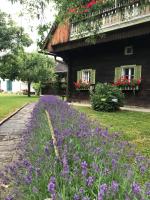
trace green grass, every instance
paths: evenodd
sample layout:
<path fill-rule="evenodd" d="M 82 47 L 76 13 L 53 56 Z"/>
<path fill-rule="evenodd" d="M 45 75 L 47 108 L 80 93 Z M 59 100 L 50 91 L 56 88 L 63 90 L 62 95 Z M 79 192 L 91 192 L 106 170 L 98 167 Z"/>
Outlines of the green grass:
<path fill-rule="evenodd" d="M 134 144 L 136 144 L 136 146 L 137 150 L 142 152 L 143 153 L 148 156 L 150 156 L 150 113 L 139 112 L 125 111 L 121 111 L 113 113 L 97 112 L 88 107 L 78 106 L 74 106 L 76 109 L 87 114 L 90 118 L 95 119 L 104 127 L 108 127 L 109 131 L 112 132 L 119 132 L 121 135 L 121 139 L 129 141 Z"/>
<path fill-rule="evenodd" d="M 34 102 L 38 100 L 38 98 L 34 96 L 30 97 L 30 98 L 26 96 L 18 95 L 6 95 L 0 94 L 0 121 L 15 111 L 19 108 L 23 106 L 25 104 L 30 102 Z"/>

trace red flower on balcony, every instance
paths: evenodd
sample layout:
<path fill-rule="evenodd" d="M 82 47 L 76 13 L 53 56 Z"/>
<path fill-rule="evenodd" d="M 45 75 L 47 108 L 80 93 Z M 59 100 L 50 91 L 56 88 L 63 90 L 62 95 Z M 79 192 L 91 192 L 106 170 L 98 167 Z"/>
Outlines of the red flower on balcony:
<path fill-rule="evenodd" d="M 89 8 L 90 10 L 93 6 L 94 5 L 96 4 L 96 0 L 92 0 L 90 1 L 86 4 L 80 6 L 82 7 L 78 8 L 70 8 L 68 11 L 71 13 L 81 14 L 89 12 Z"/>
<path fill-rule="evenodd" d="M 89 8 L 90 8 L 97 3 L 96 2 L 95 0 L 92 0 L 88 3 L 87 3 L 86 7 Z"/>
<path fill-rule="evenodd" d="M 137 79 L 130 79 L 132 80 L 128 79 L 128 77 L 127 76 L 123 76 L 119 79 L 114 83 L 113 82 L 113 86 L 117 86 L 121 88 L 122 89 L 128 89 L 129 88 L 134 90 L 135 88 L 139 88 L 139 86 L 141 83 L 141 79 L 135 80 Z"/>
<path fill-rule="evenodd" d="M 90 82 L 79 80 L 78 82 L 74 82 L 74 85 L 76 89 L 85 90 L 86 90 L 90 89 L 90 84 L 91 86 Z"/>

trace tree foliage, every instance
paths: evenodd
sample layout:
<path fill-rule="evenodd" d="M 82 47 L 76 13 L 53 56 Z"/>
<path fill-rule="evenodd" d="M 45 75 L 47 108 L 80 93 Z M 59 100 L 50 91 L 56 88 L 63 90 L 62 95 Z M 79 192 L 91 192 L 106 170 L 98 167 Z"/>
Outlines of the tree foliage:
<path fill-rule="evenodd" d="M 53 79 L 54 75 L 54 64 L 53 60 L 48 57 L 48 56 L 42 54 L 36 53 L 25 53 L 23 57 L 23 61 L 20 73 L 20 75 L 19 75 L 22 81 L 27 81 L 31 83 L 32 82 L 38 82 L 40 81 L 45 82 Z"/>
<path fill-rule="evenodd" d="M 24 51 L 20 51 L 20 50 L 14 54 L 9 54 L 5 55 L 3 59 L 3 63 L 0 68 L 0 78 L 1 76 L 4 80 L 6 78 L 12 80 L 16 79 L 21 80 L 28 83 L 28 96 L 30 96 L 30 89 L 31 83 L 40 83 L 40 85 L 44 82 L 51 81 L 53 80 L 55 76 L 54 71 L 54 62 L 52 59 L 45 55 L 37 53 L 25 53 Z"/>
<path fill-rule="evenodd" d="M 6 14 L 0 10 L 0 52 L 4 52 L 10 50 L 8 51 L 13 51 L 18 48 L 26 47 L 30 46 L 32 42 L 28 35 L 28 34 L 25 33 L 23 28 L 16 25 L 14 21 L 12 21 L 10 17 Z"/>
<path fill-rule="evenodd" d="M 20 67 L 21 66 L 23 61 L 22 58 L 21 53 L 22 55 L 22 50 L 17 49 L 17 50 L 14 51 L 10 53 L 6 54 L 2 57 L 1 56 L 0 65 L 0 77 L 3 79 L 8 79 L 13 80 L 19 77 Z"/>
<path fill-rule="evenodd" d="M 38 28 L 38 35 L 39 37 L 37 41 L 37 45 L 41 50 L 43 46 L 43 43 L 45 39 L 48 34 L 50 27 L 50 23 L 46 23 L 48 24 L 39 25 Z"/>

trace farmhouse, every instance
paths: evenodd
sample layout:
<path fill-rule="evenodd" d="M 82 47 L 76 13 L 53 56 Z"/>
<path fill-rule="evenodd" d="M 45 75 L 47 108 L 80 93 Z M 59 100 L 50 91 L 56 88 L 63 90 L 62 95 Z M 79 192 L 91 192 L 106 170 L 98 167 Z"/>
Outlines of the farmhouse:
<path fill-rule="evenodd" d="M 97 36 L 94 42 L 88 42 L 87 37 L 94 33 L 84 30 L 84 33 L 80 34 L 80 27 L 81 21 L 71 22 L 67 22 L 62 25 L 54 23 L 44 45 L 44 50 L 56 56 L 61 56 L 68 66 L 68 94 L 70 99 L 77 100 L 89 100 L 89 90 L 94 88 L 94 87 L 97 82 L 110 83 L 117 85 L 125 93 L 126 99 L 126 104 L 133 105 L 143 106 L 150 105 L 150 5 L 149 0 L 142 1 L 138 0 L 130 1 L 123 1 L 97 13 L 89 15 L 87 18 L 83 19 L 84 24 L 93 26 L 93 30 L 99 24 L 100 24 Z"/>

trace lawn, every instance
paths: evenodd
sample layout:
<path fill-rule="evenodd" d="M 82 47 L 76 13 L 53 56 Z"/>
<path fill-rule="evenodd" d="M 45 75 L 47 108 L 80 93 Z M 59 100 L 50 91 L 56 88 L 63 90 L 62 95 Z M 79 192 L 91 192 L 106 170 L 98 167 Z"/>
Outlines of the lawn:
<path fill-rule="evenodd" d="M 121 134 L 121 138 L 129 141 L 136 145 L 137 150 L 141 151 L 146 155 L 150 156 L 150 113 L 139 112 L 125 111 L 121 111 L 113 113 L 109 113 L 93 111 L 92 109 L 88 107 L 78 106 L 74 106 L 76 109 L 87 114 L 90 118 L 95 119 L 104 127 L 108 127 L 109 131 L 112 132 L 118 132 Z"/>
<path fill-rule="evenodd" d="M 11 113 L 15 111 L 22 106 L 27 103 L 37 101 L 38 99 L 37 97 L 33 96 L 29 98 L 27 96 L 17 95 L 6 95 L 0 94 L 0 120 L 4 119 L 6 117 L 11 114 Z"/>

